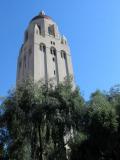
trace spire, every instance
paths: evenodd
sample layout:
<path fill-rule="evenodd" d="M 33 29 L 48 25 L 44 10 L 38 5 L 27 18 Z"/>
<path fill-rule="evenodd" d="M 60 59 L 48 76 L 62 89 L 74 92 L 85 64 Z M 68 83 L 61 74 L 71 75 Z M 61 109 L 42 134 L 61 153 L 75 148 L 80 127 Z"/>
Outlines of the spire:
<path fill-rule="evenodd" d="M 45 15 L 45 12 L 42 10 L 40 13 L 40 15 Z"/>

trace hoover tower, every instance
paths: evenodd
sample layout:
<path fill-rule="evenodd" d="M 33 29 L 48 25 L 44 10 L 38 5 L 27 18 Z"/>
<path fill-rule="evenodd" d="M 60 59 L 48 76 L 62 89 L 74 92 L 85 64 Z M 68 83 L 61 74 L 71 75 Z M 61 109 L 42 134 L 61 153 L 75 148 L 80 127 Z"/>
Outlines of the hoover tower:
<path fill-rule="evenodd" d="M 45 83 L 48 83 L 49 80 L 53 80 L 51 81 L 56 85 L 61 82 L 63 82 L 67 77 L 68 79 L 71 75 L 73 79 L 73 86 L 74 84 L 74 76 L 71 58 L 70 49 L 67 40 L 64 36 L 60 34 L 57 24 L 53 21 L 51 17 L 47 16 L 42 10 L 39 15 L 35 16 L 30 22 L 28 27 L 25 32 L 24 41 L 24 42 L 20 50 L 17 67 L 17 83 L 22 81 L 27 78 L 33 78 L 34 82 L 41 80 Z"/>

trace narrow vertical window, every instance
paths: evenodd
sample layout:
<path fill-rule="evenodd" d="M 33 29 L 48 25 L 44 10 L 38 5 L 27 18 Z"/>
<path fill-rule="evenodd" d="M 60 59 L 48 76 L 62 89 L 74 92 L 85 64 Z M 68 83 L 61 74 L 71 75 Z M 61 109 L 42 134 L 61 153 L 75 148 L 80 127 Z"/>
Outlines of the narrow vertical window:
<path fill-rule="evenodd" d="M 38 25 L 39 31 L 40 36 L 41 34 L 41 26 Z"/>
<path fill-rule="evenodd" d="M 56 55 L 56 50 L 53 50 L 53 53 L 55 57 Z"/>
<path fill-rule="evenodd" d="M 64 44 L 63 38 L 61 38 L 61 44 Z"/>
<path fill-rule="evenodd" d="M 48 29 L 49 36 L 50 35 L 52 34 L 51 26 L 49 26 Z"/>
<path fill-rule="evenodd" d="M 48 30 L 48 34 L 54 36 L 55 36 L 55 32 L 54 25 L 49 25 Z"/>
<path fill-rule="evenodd" d="M 65 60 L 66 58 L 66 53 L 64 51 L 63 56 Z"/>
<path fill-rule="evenodd" d="M 45 54 L 46 50 L 46 47 L 44 45 L 43 47 L 43 51 Z"/>
<path fill-rule="evenodd" d="M 50 52 L 52 55 L 53 53 L 53 49 L 51 47 Z"/>

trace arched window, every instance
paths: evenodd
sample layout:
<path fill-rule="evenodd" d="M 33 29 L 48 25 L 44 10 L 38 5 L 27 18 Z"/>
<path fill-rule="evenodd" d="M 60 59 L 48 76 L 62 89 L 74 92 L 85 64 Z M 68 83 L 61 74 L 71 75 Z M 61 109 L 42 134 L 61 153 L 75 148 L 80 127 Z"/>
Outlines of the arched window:
<path fill-rule="evenodd" d="M 56 49 L 53 47 L 50 48 L 50 53 L 55 56 L 56 56 Z"/>
<path fill-rule="evenodd" d="M 45 44 L 41 43 L 40 46 L 40 51 L 41 51 L 45 53 L 46 52 L 46 48 Z"/>
<path fill-rule="evenodd" d="M 66 52 L 62 50 L 61 53 L 61 58 L 67 59 L 66 58 Z"/>
<path fill-rule="evenodd" d="M 36 29 L 36 34 L 39 35 L 37 34 L 41 35 L 41 26 L 37 24 L 35 25 Z"/>
<path fill-rule="evenodd" d="M 63 50 L 61 50 L 61 58 L 62 58 L 65 65 L 66 73 L 67 79 L 69 76 L 69 72 L 68 67 L 67 56 L 66 52 Z"/>

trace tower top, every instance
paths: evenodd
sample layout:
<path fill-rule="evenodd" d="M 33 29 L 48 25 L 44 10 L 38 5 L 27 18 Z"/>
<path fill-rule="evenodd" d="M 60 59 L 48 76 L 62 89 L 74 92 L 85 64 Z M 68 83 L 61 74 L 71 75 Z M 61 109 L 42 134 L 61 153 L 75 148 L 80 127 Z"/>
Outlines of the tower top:
<path fill-rule="evenodd" d="M 35 20 L 44 18 L 45 19 L 51 20 L 52 18 L 51 17 L 46 15 L 44 11 L 42 10 L 39 14 L 32 19 L 31 22 Z"/>
<path fill-rule="evenodd" d="M 40 15 L 45 15 L 45 12 L 42 10 L 40 13 Z"/>

